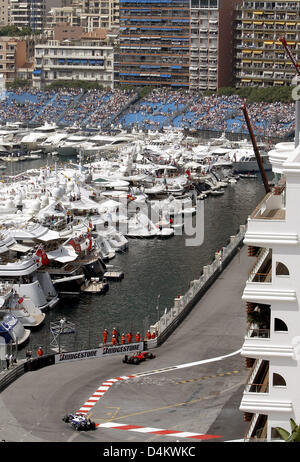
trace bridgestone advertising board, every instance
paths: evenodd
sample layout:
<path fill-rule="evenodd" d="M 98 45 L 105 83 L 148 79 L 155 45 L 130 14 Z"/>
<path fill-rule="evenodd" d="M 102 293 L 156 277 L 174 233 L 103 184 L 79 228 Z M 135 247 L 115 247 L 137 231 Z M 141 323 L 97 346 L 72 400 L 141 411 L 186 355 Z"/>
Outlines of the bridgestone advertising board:
<path fill-rule="evenodd" d="M 125 354 L 131 355 L 138 351 L 142 351 L 144 347 L 144 342 L 138 342 L 140 343 L 123 344 L 125 345 L 107 346 L 103 347 L 94 349 L 78 351 L 74 352 L 64 352 L 55 355 L 55 364 L 72 361 L 79 360 L 96 358 L 107 357 L 112 355 Z"/>

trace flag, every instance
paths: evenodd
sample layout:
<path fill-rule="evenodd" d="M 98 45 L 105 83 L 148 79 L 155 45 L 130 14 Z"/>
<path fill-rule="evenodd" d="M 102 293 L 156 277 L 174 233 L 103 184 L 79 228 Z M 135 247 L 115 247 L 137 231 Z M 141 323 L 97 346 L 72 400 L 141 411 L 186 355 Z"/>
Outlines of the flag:
<path fill-rule="evenodd" d="M 37 251 L 36 254 L 39 258 L 39 261 L 42 266 L 48 265 L 49 261 L 47 254 L 44 250 L 42 246 L 40 246 Z"/>
<path fill-rule="evenodd" d="M 81 252 L 81 248 L 80 244 L 73 239 L 72 239 L 67 243 L 70 244 L 78 254 L 78 252 Z"/>

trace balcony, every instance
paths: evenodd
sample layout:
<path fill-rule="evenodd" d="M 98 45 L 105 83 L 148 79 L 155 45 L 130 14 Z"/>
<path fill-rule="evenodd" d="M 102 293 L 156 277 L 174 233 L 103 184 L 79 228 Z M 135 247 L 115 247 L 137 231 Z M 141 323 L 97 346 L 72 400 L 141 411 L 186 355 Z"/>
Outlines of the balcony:
<path fill-rule="evenodd" d="M 248 219 L 248 227 L 244 242 L 249 245 L 254 245 L 262 247 L 267 245 L 276 244 L 298 244 L 298 237 L 297 233 L 286 232 L 286 216 L 284 188 L 280 186 L 273 188 L 273 192 L 267 194 L 258 206 L 254 210 Z"/>
<path fill-rule="evenodd" d="M 263 329 L 250 327 L 247 332 L 246 337 L 248 339 L 269 339 L 270 337 L 270 329 Z"/>

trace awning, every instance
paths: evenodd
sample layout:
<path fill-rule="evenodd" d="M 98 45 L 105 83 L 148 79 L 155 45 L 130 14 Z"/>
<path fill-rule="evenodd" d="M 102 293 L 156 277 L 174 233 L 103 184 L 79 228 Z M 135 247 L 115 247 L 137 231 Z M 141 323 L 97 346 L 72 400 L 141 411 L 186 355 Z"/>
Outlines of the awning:
<path fill-rule="evenodd" d="M 49 260 L 54 260 L 63 263 L 74 261 L 77 259 L 77 254 L 72 246 L 61 246 L 60 248 L 54 251 L 48 252 L 47 253 Z"/>
<path fill-rule="evenodd" d="M 30 250 L 32 249 L 32 247 L 21 245 L 23 244 L 16 243 L 11 246 L 9 246 L 9 250 L 12 250 L 17 252 L 26 253 Z"/>
<path fill-rule="evenodd" d="M 35 69 L 33 72 L 34 75 L 40 75 L 42 71 L 43 70 Z"/>
<path fill-rule="evenodd" d="M 57 232 L 52 230 L 48 230 L 45 234 L 40 236 L 36 236 L 36 238 L 42 241 L 48 241 L 60 238 L 60 234 Z"/>
<path fill-rule="evenodd" d="M 251 82 L 251 80 L 249 79 L 241 79 L 242 82 Z"/>

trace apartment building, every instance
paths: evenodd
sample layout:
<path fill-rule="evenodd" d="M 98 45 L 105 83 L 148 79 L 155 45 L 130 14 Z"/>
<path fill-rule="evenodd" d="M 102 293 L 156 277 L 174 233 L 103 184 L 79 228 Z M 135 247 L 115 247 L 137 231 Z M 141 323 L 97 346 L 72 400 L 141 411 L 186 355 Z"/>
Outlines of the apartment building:
<path fill-rule="evenodd" d="M 279 437 L 276 427 L 281 427 L 291 433 L 290 418 L 300 424 L 300 397 L 298 385 L 300 374 L 300 313 L 299 270 L 300 248 L 299 244 L 300 220 L 298 209 L 300 190 L 300 147 L 294 149 L 294 143 L 280 143 L 268 153 L 274 172 L 280 179 L 248 218 L 248 224 L 244 242 L 248 247 L 252 262 L 252 267 L 242 295 L 246 305 L 248 320 L 248 331 L 243 343 L 242 354 L 246 359 L 250 371 L 241 402 L 240 408 L 249 424 L 245 439 L 250 441 L 254 439 L 271 441 Z"/>
<path fill-rule="evenodd" d="M 8 4 L 9 6 L 9 0 L 0 0 L 0 28 L 9 24 L 9 9 Z"/>
<path fill-rule="evenodd" d="M 96 29 L 101 28 L 105 28 L 110 29 L 111 27 L 119 25 L 119 0 L 83 0 L 83 11 L 81 19 L 81 24 L 86 32 L 90 32 Z"/>
<path fill-rule="evenodd" d="M 120 0 L 120 41 L 119 64 L 119 79 L 121 85 L 145 85 L 177 87 L 189 88 L 189 52 L 190 30 L 190 13 L 189 0 Z"/>
<path fill-rule="evenodd" d="M 30 27 L 34 31 L 43 30 L 45 25 L 46 13 L 45 0 L 9 0 L 9 4 L 10 24 L 15 26 L 19 28 Z"/>
<path fill-rule="evenodd" d="M 287 56 L 284 48 L 279 39 L 284 37 L 298 62 L 300 58 L 300 1 L 286 1 L 274 2 L 266 1 L 262 2 L 248 1 L 243 1 L 243 4 L 237 8 L 236 19 L 236 87 L 257 85 L 264 86 L 272 86 L 289 85 L 295 73 L 295 69 L 291 61 Z"/>
<path fill-rule="evenodd" d="M 242 4 L 240 0 L 191 0 L 190 63 L 190 88 L 202 90 L 215 90 L 222 87 L 233 86 L 234 78 L 234 31 L 235 9 L 236 5 Z"/>
<path fill-rule="evenodd" d="M 55 7 L 50 9 L 47 15 L 46 20 L 46 30 L 53 30 L 54 27 L 61 24 L 67 24 L 72 27 L 80 26 L 81 22 L 82 8 L 78 7 L 70 6 L 65 7 Z"/>
<path fill-rule="evenodd" d="M 35 68 L 33 74 L 33 86 L 40 88 L 56 80 L 70 80 L 93 81 L 97 82 L 105 87 L 113 88 L 114 84 L 114 62 L 113 43 L 116 37 L 114 33 L 104 30 L 100 30 L 87 33 L 82 35 L 80 40 L 48 40 L 36 45 L 35 50 Z"/>
<path fill-rule="evenodd" d="M 223 86 L 232 86 L 234 79 L 233 65 L 234 61 L 234 11 L 235 5 L 240 4 L 242 0 L 120 0 L 120 57 L 119 61 L 120 79 L 121 84 L 135 84 L 176 86 L 189 88 L 195 90 L 215 90 Z"/>
<path fill-rule="evenodd" d="M 0 37 L 0 72 L 3 76 L 5 82 L 13 82 L 17 77 L 21 78 L 23 74 L 22 75 L 21 69 L 30 69 L 30 62 L 33 61 L 33 57 L 34 43 L 32 39 L 28 37 L 27 38 L 13 37 Z M 27 77 L 28 79 L 28 73 L 26 73 Z"/>

